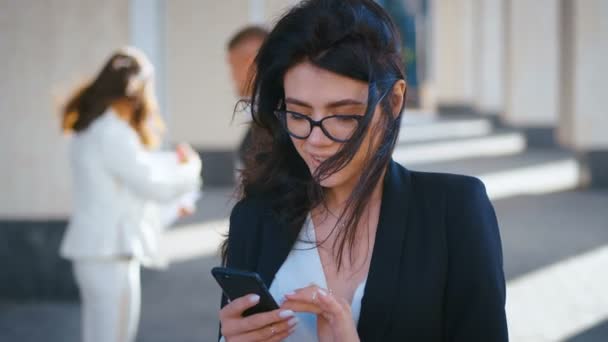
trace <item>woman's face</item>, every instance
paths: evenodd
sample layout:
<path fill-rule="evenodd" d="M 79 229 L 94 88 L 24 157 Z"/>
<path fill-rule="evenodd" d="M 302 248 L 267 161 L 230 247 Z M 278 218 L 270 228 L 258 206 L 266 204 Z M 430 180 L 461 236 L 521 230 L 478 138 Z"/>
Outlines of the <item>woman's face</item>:
<path fill-rule="evenodd" d="M 363 116 L 367 107 L 368 89 L 368 83 L 349 78 L 317 67 L 309 62 L 302 62 L 289 69 L 284 78 L 284 86 L 286 110 L 303 114 L 316 121 L 332 115 L 356 115 Z M 294 146 L 313 174 L 321 163 L 339 151 L 343 144 L 332 140 L 318 127 L 314 127 L 308 138 L 302 139 L 291 137 Z M 344 168 L 321 180 L 321 186 L 328 188 L 351 187 L 355 185 L 369 156 L 371 134 L 367 134 L 361 146 L 352 159 Z M 380 107 L 377 106 L 371 122 L 372 127 L 377 125 L 380 115 Z"/>

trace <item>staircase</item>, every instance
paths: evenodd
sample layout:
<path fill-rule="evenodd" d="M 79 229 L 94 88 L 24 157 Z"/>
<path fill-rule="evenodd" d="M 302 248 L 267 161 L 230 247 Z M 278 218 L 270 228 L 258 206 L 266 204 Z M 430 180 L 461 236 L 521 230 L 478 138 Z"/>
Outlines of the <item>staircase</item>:
<path fill-rule="evenodd" d="M 544 148 L 528 147 L 525 135 L 517 130 L 495 129 L 489 119 L 460 117 L 454 119 L 439 117 L 418 117 L 419 114 L 405 114 L 399 138 L 393 156 L 396 161 L 412 170 L 455 173 L 475 176 L 483 180 L 491 199 L 505 198 L 518 195 L 550 193 L 574 189 L 582 185 L 583 177 L 583 169 L 574 153 L 557 148 Z"/>

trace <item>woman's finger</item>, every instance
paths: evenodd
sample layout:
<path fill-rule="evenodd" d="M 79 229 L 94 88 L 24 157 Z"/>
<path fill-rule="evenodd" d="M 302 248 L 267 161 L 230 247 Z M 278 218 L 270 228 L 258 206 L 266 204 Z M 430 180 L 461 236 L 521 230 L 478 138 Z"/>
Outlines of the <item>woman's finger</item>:
<path fill-rule="evenodd" d="M 317 304 L 294 300 L 286 300 L 281 306 L 281 308 L 286 309 L 288 309 L 297 312 L 304 312 L 317 314 L 321 313 L 321 309 Z"/>
<path fill-rule="evenodd" d="M 249 308 L 253 307 L 258 303 L 260 299 L 259 295 L 254 294 L 250 294 L 236 299 L 232 301 L 221 309 L 219 314 L 221 321 L 231 318 L 236 317 L 241 317 L 243 312 Z"/>
<path fill-rule="evenodd" d="M 310 286 L 296 291 L 285 295 L 287 299 L 283 306 L 298 312 L 309 312 L 322 315 L 327 319 L 332 319 L 336 317 L 341 317 L 350 312 L 350 305 L 344 300 L 331 294 L 327 291 L 317 286 Z"/>
<path fill-rule="evenodd" d="M 266 341 L 270 342 L 278 342 L 282 341 L 292 334 L 295 331 L 296 327 L 294 326 L 288 330 L 277 334 L 271 338 Z"/>
<path fill-rule="evenodd" d="M 322 311 L 332 316 L 341 316 L 351 311 L 347 303 L 345 308 L 344 304 L 347 302 L 343 300 L 324 291 L 320 290 L 318 298 L 318 304 Z"/>
<path fill-rule="evenodd" d="M 287 334 L 290 330 L 294 329 L 298 322 L 297 317 L 293 317 L 274 323 L 263 326 L 255 330 L 246 333 L 242 335 L 238 336 L 238 340 L 247 341 L 267 341 L 272 340 L 278 336 L 283 336 Z"/>
<path fill-rule="evenodd" d="M 296 301 L 301 302 L 313 304 L 319 304 L 319 298 L 322 296 L 331 298 L 335 298 L 334 296 L 329 294 L 327 290 L 321 288 L 316 285 L 297 290 L 291 293 L 286 294 L 285 297 L 288 300 Z"/>
<path fill-rule="evenodd" d="M 291 294 L 309 293 L 313 293 L 315 291 L 321 289 L 325 289 L 315 283 L 310 283 L 308 286 L 294 290 Z"/>
<path fill-rule="evenodd" d="M 286 322 L 294 317 L 295 315 L 294 311 L 286 309 L 279 309 L 268 312 L 255 314 L 238 320 L 237 324 L 234 325 L 236 330 L 237 328 L 239 332 L 244 332 L 255 331 L 267 326 L 271 325 L 275 325 L 283 321 Z"/>
<path fill-rule="evenodd" d="M 254 333 L 260 329 L 267 326 L 284 321 L 285 323 L 295 316 L 294 311 L 283 309 L 278 309 L 268 312 L 256 314 L 246 317 L 231 318 L 222 323 L 222 336 L 239 336 L 247 333 L 254 332 L 253 336 L 258 336 Z"/>
<path fill-rule="evenodd" d="M 298 289 L 293 292 L 285 294 L 285 298 L 289 300 L 289 299 L 293 300 L 306 302 L 313 303 L 315 302 L 316 298 L 319 294 L 318 290 L 323 290 L 318 286 L 313 284 L 304 288 Z"/>

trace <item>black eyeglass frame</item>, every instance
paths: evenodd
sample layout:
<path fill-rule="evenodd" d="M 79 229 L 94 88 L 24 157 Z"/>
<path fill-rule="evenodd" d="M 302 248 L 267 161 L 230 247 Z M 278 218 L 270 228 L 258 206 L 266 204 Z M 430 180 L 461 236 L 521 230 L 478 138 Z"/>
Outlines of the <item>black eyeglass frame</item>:
<path fill-rule="evenodd" d="M 310 135 L 315 127 L 319 127 L 326 136 L 333 141 L 341 143 L 345 143 L 349 141 L 352 137 L 352 136 L 347 139 L 338 139 L 332 136 L 329 132 L 323 125 L 323 121 L 333 118 L 344 118 L 355 119 L 357 125 L 352 133 L 356 132 L 359 127 L 361 121 L 365 117 L 361 115 L 354 115 L 340 114 L 327 116 L 322 119 L 317 121 L 312 119 L 308 116 L 294 111 L 284 110 L 275 110 L 274 113 L 278 118 L 286 132 L 291 136 L 298 139 L 307 139 Z M 300 136 L 295 134 L 288 129 L 287 125 L 287 121 L 286 114 L 288 113 L 294 115 L 300 118 L 306 119 L 309 123 L 310 128 L 308 134 L 304 136 Z"/>

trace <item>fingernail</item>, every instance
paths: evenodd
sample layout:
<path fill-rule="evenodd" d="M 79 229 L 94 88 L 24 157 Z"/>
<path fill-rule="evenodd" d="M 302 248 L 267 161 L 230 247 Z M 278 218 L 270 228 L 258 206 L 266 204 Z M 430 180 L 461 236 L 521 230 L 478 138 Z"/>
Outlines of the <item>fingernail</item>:
<path fill-rule="evenodd" d="M 284 318 L 290 317 L 294 316 L 294 312 L 291 310 L 284 310 L 279 313 L 279 317 Z"/>
<path fill-rule="evenodd" d="M 321 289 L 318 289 L 318 291 L 322 296 L 326 296 L 327 294 L 327 292 Z"/>
<path fill-rule="evenodd" d="M 295 326 L 298 322 L 298 318 L 296 317 L 291 318 L 288 322 L 287 322 L 289 327 Z"/>
<path fill-rule="evenodd" d="M 294 291 L 290 291 L 290 292 L 285 293 L 285 296 L 292 296 L 296 294 Z"/>
<path fill-rule="evenodd" d="M 261 296 L 253 294 L 255 295 L 250 295 L 249 297 L 249 301 L 253 303 L 257 303 L 260 299 L 260 297 Z"/>

